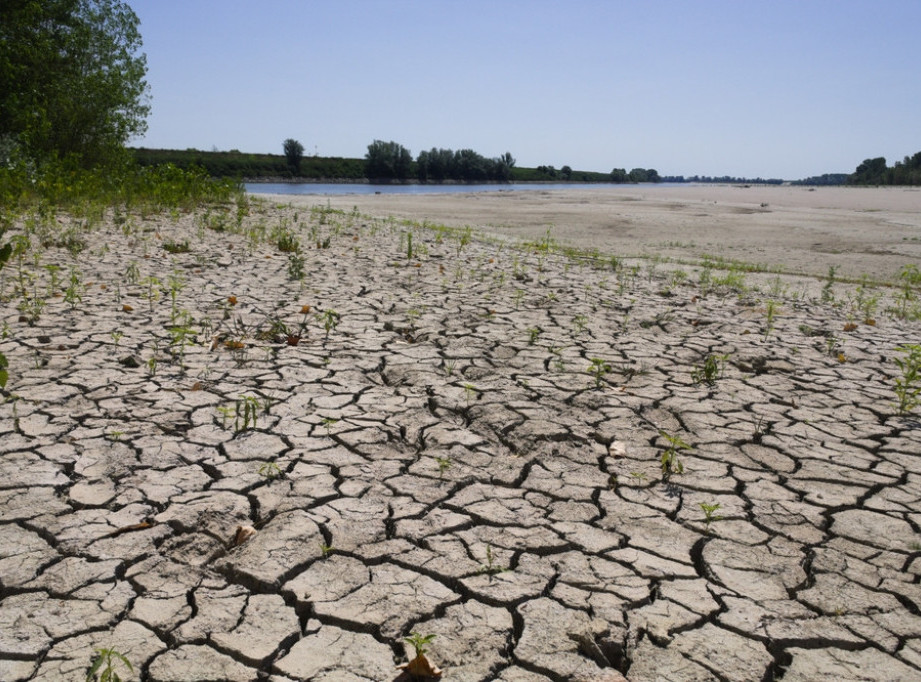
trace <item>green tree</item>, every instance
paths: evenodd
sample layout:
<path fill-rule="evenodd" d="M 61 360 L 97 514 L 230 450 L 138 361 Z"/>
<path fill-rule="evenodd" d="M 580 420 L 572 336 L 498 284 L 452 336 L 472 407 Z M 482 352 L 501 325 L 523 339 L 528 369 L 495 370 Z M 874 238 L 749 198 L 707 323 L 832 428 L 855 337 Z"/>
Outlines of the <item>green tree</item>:
<path fill-rule="evenodd" d="M 560 169 L 560 173 L 563 179 L 567 181 L 571 180 L 573 171 L 569 165 L 565 165 Z"/>
<path fill-rule="evenodd" d="M 630 171 L 628 176 L 630 182 L 639 183 L 648 181 L 648 174 L 646 169 L 640 168 L 635 168 Z"/>
<path fill-rule="evenodd" d="M 413 159 L 408 149 L 393 141 L 387 142 L 375 140 L 369 145 L 365 158 L 366 177 L 372 180 L 406 180 L 409 176 Z"/>
<path fill-rule="evenodd" d="M 89 166 L 111 160 L 130 138 L 144 132 L 149 111 L 145 56 L 138 53 L 141 43 L 137 17 L 127 4 L 118 0 L 3 0 L 0 4 L 0 136 L 15 139 L 32 158 L 72 157 Z"/>
<path fill-rule="evenodd" d="M 629 178 L 627 173 L 624 168 L 614 168 L 611 172 L 610 176 L 612 182 L 617 183 L 624 183 L 628 182 Z"/>
<path fill-rule="evenodd" d="M 288 165 L 294 175 L 300 175 L 301 161 L 303 156 L 304 148 L 300 142 L 292 138 L 289 138 L 283 141 L 283 151 Z"/>
<path fill-rule="evenodd" d="M 885 156 L 872 159 L 866 159 L 856 168 L 855 173 L 851 175 L 850 180 L 851 184 L 884 184 L 887 167 Z"/>

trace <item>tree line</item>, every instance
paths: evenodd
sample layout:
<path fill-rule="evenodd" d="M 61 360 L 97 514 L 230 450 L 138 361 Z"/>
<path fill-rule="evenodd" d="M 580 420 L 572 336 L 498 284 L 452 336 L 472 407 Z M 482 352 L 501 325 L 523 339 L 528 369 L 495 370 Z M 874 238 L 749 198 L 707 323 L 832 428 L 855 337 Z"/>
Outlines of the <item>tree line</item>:
<path fill-rule="evenodd" d="M 471 149 L 452 150 L 434 147 L 420 152 L 414 162 L 409 150 L 397 142 L 376 140 L 369 145 L 365 158 L 366 176 L 373 181 L 406 181 L 412 178 L 422 183 L 451 181 L 460 182 L 503 182 L 536 180 L 553 181 L 612 182 L 617 183 L 660 182 L 661 178 L 655 169 L 634 168 L 629 173 L 624 169 L 614 168 L 610 174 L 585 171 L 574 171 L 568 164 L 557 170 L 553 165 L 542 165 L 532 169 L 518 169 L 515 157 L 508 151 L 498 157 L 488 158 Z"/>
<path fill-rule="evenodd" d="M 921 185 L 921 151 L 910 157 L 906 155 L 902 161 L 896 161 L 891 167 L 887 165 L 885 157 L 881 157 L 865 160 L 856 168 L 855 172 L 847 176 L 846 184 L 857 185 Z"/>

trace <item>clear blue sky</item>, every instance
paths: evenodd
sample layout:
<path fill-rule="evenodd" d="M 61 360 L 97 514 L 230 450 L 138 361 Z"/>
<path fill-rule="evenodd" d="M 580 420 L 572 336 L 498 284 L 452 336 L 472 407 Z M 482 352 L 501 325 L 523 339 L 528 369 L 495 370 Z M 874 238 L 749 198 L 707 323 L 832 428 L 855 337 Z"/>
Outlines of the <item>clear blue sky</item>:
<path fill-rule="evenodd" d="M 521 166 L 552 165 L 607 172 L 616 167 L 656 168 L 661 174 L 757 176 L 793 179 L 828 172 L 851 172 L 866 157 L 885 156 L 889 163 L 921 150 L 921 0 L 557 0 L 127 0 L 140 19 L 152 98 L 148 133 L 131 143 L 138 146 L 281 153 L 284 138 L 299 139 L 309 155 L 362 157 L 373 139 L 398 141 L 415 154 L 430 147 L 470 148 L 490 158 L 510 150 Z"/>

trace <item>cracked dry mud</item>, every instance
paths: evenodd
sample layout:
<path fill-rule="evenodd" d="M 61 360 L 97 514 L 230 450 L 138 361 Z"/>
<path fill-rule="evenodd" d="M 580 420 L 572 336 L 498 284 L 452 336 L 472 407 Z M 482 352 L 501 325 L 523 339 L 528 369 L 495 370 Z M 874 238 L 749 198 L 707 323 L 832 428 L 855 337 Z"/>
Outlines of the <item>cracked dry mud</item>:
<path fill-rule="evenodd" d="M 895 415 L 896 347 L 919 339 L 919 325 L 879 313 L 877 323 L 846 330 L 848 286 L 834 285 L 835 302 L 818 300 L 819 282 L 778 279 L 748 275 L 747 288 L 700 290 L 698 267 L 682 278 L 651 261 L 598 262 L 523 248 L 353 214 L 254 204 L 240 232 L 207 230 L 201 213 L 95 226 L 77 263 L 85 290 L 75 309 L 53 296 L 33 327 L 16 319 L 11 300 L 4 304 L 9 333 L 0 345 L 12 368 L 0 425 L 0 680 L 82 680 L 95 650 L 106 646 L 124 654 L 144 680 L 395 680 L 412 632 L 436 635 L 427 654 L 449 680 L 908 680 L 921 678 L 921 428 L 916 417 Z M 287 279 L 288 257 L 263 238 L 278 225 L 298 235 L 303 247 L 304 284 Z M 684 472 L 663 476 L 661 460 L 669 435 L 693 447 L 676 452 Z M 708 354 L 729 356 L 713 385 L 691 379 Z M 51 247 L 41 253 L 42 264 L 72 265 L 66 250 Z M 252 526 L 257 532 L 240 546 L 230 546 L 237 526 Z M 780 311 L 766 335 L 766 298 L 777 300 Z M 277 321 L 291 331 L 307 324 L 298 345 L 289 345 Z M 162 244 L 186 239 L 192 252 L 170 255 Z M 172 274 L 183 282 L 173 304 L 167 282 Z M 327 335 L 318 314 L 340 313 Z M 15 262 L 4 273 L 7 297 L 16 274 Z M 182 348 L 169 328 L 187 327 Z"/>

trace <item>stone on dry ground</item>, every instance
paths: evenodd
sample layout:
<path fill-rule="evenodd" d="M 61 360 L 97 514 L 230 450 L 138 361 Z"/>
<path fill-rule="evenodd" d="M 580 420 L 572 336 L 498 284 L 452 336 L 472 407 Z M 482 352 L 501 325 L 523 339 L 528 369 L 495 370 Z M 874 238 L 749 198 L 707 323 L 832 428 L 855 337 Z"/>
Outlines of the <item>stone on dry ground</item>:
<path fill-rule="evenodd" d="M 688 274 L 654 262 L 566 257 L 538 244 L 522 247 L 463 238 L 463 234 L 322 209 L 310 211 L 253 203 L 248 216 L 221 209 L 171 218 L 130 216 L 89 228 L 76 222 L 33 229 L 71 229 L 87 246 L 76 262 L 60 247 L 39 248 L 22 263 L 29 301 L 46 292 L 47 304 L 35 320 L 12 312 L 21 296 L 16 262 L 4 271 L 5 331 L 0 349 L 11 361 L 0 417 L 0 679 L 82 679 L 95 650 L 109 647 L 126 655 L 141 680 L 393 680 L 412 652 L 404 636 L 432 634 L 428 655 L 449 680 L 828 680 L 921 678 L 921 429 L 917 417 L 895 414 L 896 348 L 919 339 L 920 325 L 885 312 L 899 292 L 877 291 L 876 325 L 862 323 L 854 287 L 837 283 L 821 300 L 783 279 L 692 268 Z M 286 231 L 300 240 L 304 280 L 290 279 L 292 257 L 272 244 Z M 671 473 L 661 464 L 673 438 L 680 438 Z M 169 254 L 162 244 L 189 239 L 190 253 Z M 708 354 L 718 358 L 711 384 L 701 374 Z M 62 296 L 72 270 L 82 299 Z"/>

